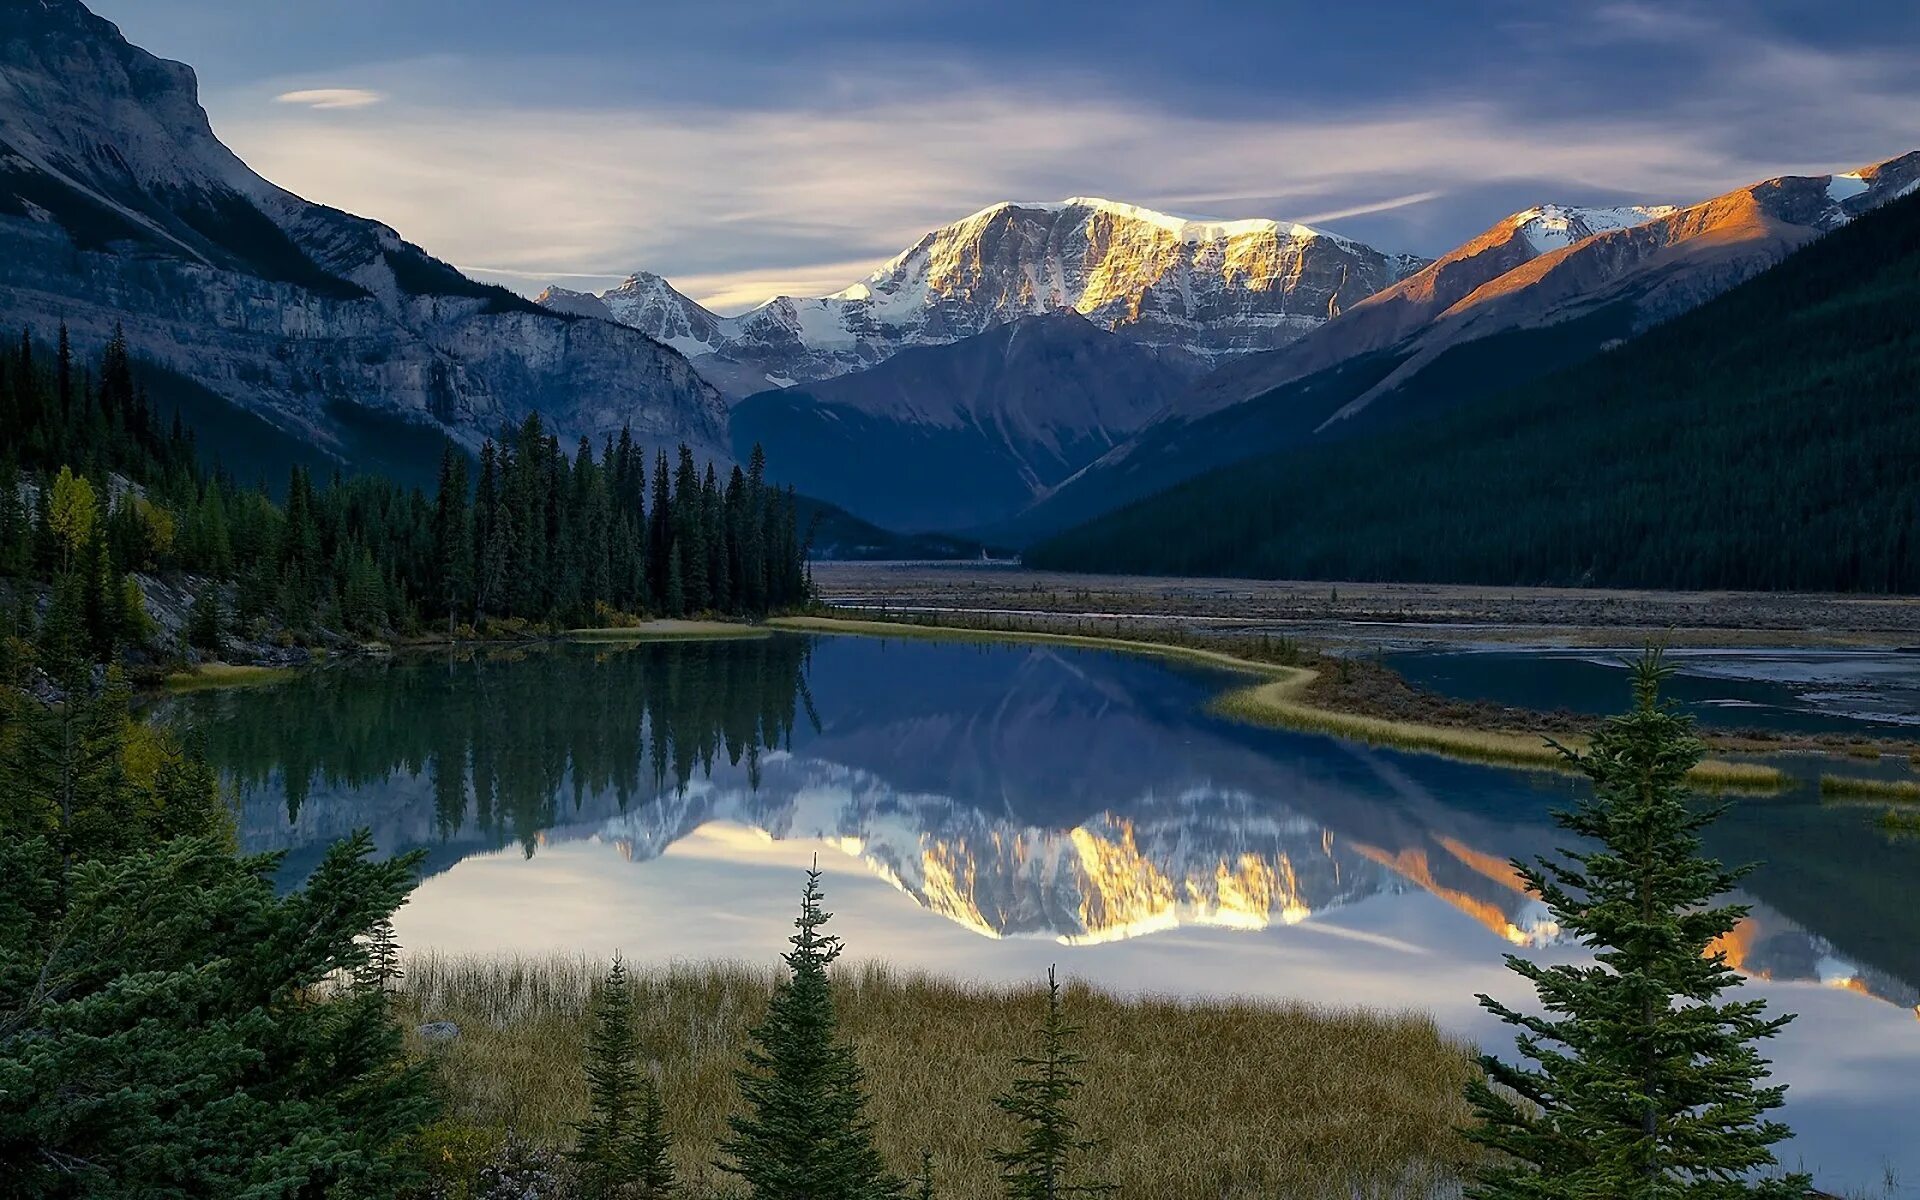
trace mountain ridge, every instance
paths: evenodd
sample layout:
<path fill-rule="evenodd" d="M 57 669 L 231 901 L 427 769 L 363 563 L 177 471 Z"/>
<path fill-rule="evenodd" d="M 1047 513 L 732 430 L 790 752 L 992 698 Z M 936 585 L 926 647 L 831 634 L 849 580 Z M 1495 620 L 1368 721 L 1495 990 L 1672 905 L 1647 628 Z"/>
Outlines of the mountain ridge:
<path fill-rule="evenodd" d="M 1229 220 L 1179 217 L 1095 197 L 1073 197 L 1059 202 L 998 202 L 929 232 L 857 283 L 822 297 L 777 296 L 738 316 L 717 316 L 650 272 L 639 272 L 600 295 L 550 286 L 537 301 L 561 311 L 627 323 L 687 353 L 715 384 L 735 395 L 824 379 L 874 366 L 906 347 L 949 343 L 1021 317 L 1069 309 L 1110 331 L 1157 348 L 1179 350 L 1213 362 L 1283 344 L 1427 263 L 1416 255 L 1393 255 L 1309 226 L 1265 219 Z"/>
<path fill-rule="evenodd" d="M 1358 435 L 1434 404 L 1448 404 L 1537 377 L 1643 333 L 1766 270 L 1814 238 L 1920 186 L 1920 152 L 1910 152 L 1852 172 L 1763 180 L 1689 206 L 1599 210 L 1546 206 L 1511 214 L 1486 231 L 1286 348 L 1228 363 L 1201 380 L 1158 421 L 1045 495 L 997 535 L 1018 541 L 1054 533 L 1217 468 L 1317 438 Z M 1587 231 L 1558 245 L 1534 241 L 1542 213 L 1581 214 Z M 1641 218 L 1594 230 L 1583 215 L 1625 212 Z"/>
<path fill-rule="evenodd" d="M 35 0 L 0 11 L 0 325 L 67 324 L 77 349 L 95 351 L 120 328 L 134 352 L 338 455 L 347 440 L 332 412 L 342 403 L 443 432 L 469 447 L 532 411 L 542 411 L 564 437 L 600 437 L 626 426 L 649 444 L 691 443 L 710 457 L 726 457 L 724 403 L 678 354 L 630 330 L 553 313 L 504 290 L 469 279 L 380 223 L 307 201 L 257 175 L 219 141 L 199 100 L 194 71 L 129 44 L 114 25 L 73 0 Z"/>

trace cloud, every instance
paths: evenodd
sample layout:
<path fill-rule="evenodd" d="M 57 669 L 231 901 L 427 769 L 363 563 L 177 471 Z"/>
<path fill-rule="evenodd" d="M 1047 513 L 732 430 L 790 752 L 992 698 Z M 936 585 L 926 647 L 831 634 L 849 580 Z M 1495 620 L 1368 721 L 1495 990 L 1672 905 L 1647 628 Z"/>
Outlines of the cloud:
<path fill-rule="evenodd" d="M 381 92 L 352 88 L 319 88 L 288 91 L 273 97 L 278 103 L 300 105 L 315 109 L 333 109 L 366 107 L 380 102 L 385 98 Z"/>
<path fill-rule="evenodd" d="M 1306 214 L 1294 219 L 1302 223 L 1331 222 L 1353 217 L 1393 211 L 1437 199 L 1446 194 L 1439 190 L 1427 190 L 1375 201 L 1362 203 L 1324 212 Z"/>
<path fill-rule="evenodd" d="M 361 65 L 355 72 L 378 90 L 318 89 L 281 93 L 282 102 L 334 108 L 385 99 L 378 121 L 311 123 L 239 92 L 208 97 L 217 132 L 262 175 L 307 197 L 384 221 L 435 254 L 531 294 L 548 281 L 600 288 L 646 268 L 724 312 L 781 292 L 818 295 L 856 281 L 928 230 L 1000 199 L 1096 194 L 1176 211 L 1319 222 L 1388 249 L 1441 253 L 1508 212 L 1540 203 L 1690 202 L 1769 175 L 1848 167 L 1908 149 L 1920 85 L 1889 65 L 1884 48 L 1814 50 L 1758 35 L 1710 37 L 1690 27 L 1679 31 L 1693 70 L 1711 86 L 1667 92 L 1659 105 L 1616 105 L 1459 89 L 1436 95 L 1374 95 L 1342 107 L 1251 104 L 1227 112 L 1185 110 L 1149 95 L 1121 95 L 1084 76 L 1018 84 L 953 72 L 931 89 L 875 70 L 860 87 L 831 87 L 813 103 L 622 96 L 596 106 L 472 91 L 482 65 L 468 60 Z M 1595 40 L 1638 38 L 1638 8 L 1613 6 Z"/>

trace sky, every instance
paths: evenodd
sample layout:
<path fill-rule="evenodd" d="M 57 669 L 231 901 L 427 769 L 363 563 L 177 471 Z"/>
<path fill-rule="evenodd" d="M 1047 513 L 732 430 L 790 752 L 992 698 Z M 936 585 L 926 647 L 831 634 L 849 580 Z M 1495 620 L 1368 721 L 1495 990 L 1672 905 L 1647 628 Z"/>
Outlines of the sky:
<path fill-rule="evenodd" d="M 88 0 L 139 46 L 195 66 L 216 133 L 262 175 L 306 197 L 379 220 L 469 273 L 533 294 L 548 284 L 600 291 L 637 270 L 654 271 L 719 312 L 739 311 L 774 294 L 822 294 L 853 283 L 926 232 L 994 202 L 1095 195 L 1185 214 L 1299 220 L 1391 250 L 1439 255 L 1512 212 L 1541 203 L 1688 203 L 1767 176 L 1846 169 L 1920 147 L 1920 5 L 1904 0 L 1522 3 L 1508 0 L 1235 2 L 813 0 L 549 0 Z"/>

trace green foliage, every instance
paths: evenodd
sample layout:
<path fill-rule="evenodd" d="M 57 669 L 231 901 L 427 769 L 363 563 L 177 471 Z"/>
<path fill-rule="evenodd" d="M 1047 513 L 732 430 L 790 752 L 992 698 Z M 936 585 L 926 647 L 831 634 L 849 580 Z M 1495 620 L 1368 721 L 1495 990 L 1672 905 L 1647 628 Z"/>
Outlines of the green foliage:
<path fill-rule="evenodd" d="M 746 1068 L 735 1075 L 745 1111 L 728 1118 L 731 1135 L 722 1143 L 723 1169 L 743 1179 L 753 1200 L 873 1200 L 900 1195 L 903 1183 L 888 1173 L 874 1145 L 871 1124 L 865 1116 L 864 1076 L 851 1046 L 837 1042 L 837 1020 L 829 983 L 829 968 L 843 949 L 838 938 L 820 931 L 831 915 L 822 910 L 818 866 L 808 872 L 791 951 L 783 956 L 790 975 L 778 985 L 764 1020 L 752 1030 Z"/>
<path fill-rule="evenodd" d="M 1099 1143 L 1078 1136 L 1078 1124 L 1069 1109 L 1083 1082 L 1073 1071 L 1086 1061 L 1068 1045 L 1077 1030 L 1065 1021 L 1055 969 L 1049 967 L 1046 1015 L 1039 1029 L 1040 1048 L 1036 1054 L 1023 1055 L 1014 1062 L 1020 1073 L 1007 1092 L 995 1098 L 995 1104 L 1015 1121 L 1019 1131 L 1013 1147 L 995 1154 L 1009 1200 L 1048 1200 L 1075 1195 L 1103 1195 L 1114 1189 L 1100 1181 L 1074 1180 L 1072 1169 L 1076 1161 L 1096 1149 Z"/>
<path fill-rule="evenodd" d="M 467 455 L 445 443 L 434 497 L 377 476 L 317 480 L 303 466 L 290 469 L 281 503 L 197 462 L 196 441 L 177 416 L 163 434 L 122 339 L 106 348 L 97 377 L 75 377 L 64 349 L 49 367 L 27 333 L 14 348 L 0 353 L 0 576 L 54 579 L 77 574 L 77 621 L 55 625 L 60 666 L 105 660 L 151 631 L 124 578 L 132 571 L 189 571 L 219 585 L 234 581 L 235 616 L 243 623 L 274 615 L 298 635 L 333 622 L 360 636 L 378 637 L 442 620 L 449 632 L 496 617 L 571 626 L 647 613 L 708 612 L 746 616 L 805 605 L 808 595 L 795 497 L 741 481 L 732 494 L 722 490 L 710 463 L 703 480 L 688 448 L 680 447 L 680 472 L 657 468 L 650 508 L 644 453 L 627 430 L 596 454 L 584 438 L 570 457 L 535 414 L 482 447 L 477 485 L 470 483 Z M 669 564 L 681 568 L 681 593 L 671 590 Z"/>
<path fill-rule="evenodd" d="M 196 593 L 189 615 L 186 633 L 190 646 L 217 656 L 223 647 L 223 624 L 219 584 L 209 582 Z"/>
<path fill-rule="evenodd" d="M 674 1193 L 675 1179 L 670 1159 L 671 1139 L 665 1128 L 665 1113 L 653 1076 L 640 1073 L 632 988 L 622 961 L 616 958 L 595 999 L 594 1022 L 586 1053 L 589 1105 L 588 1117 L 576 1126 L 576 1142 L 571 1155 L 582 1194 L 588 1200 L 614 1200 L 620 1196 L 638 1200 L 663 1200 Z"/>
<path fill-rule="evenodd" d="M 1705 306 L 1547 378 L 1419 412 L 1393 413 L 1393 395 L 1312 443 L 1217 470 L 1081 526 L 1029 550 L 1026 562 L 1049 569 L 1470 583 L 1920 592 L 1920 415 L 1920 200 L 1913 196 L 1862 217 Z"/>
<path fill-rule="evenodd" d="M 383 917 L 375 923 L 362 939 L 365 950 L 365 959 L 354 972 L 355 983 L 359 989 L 390 993 L 405 975 L 400 960 L 400 949 L 390 917 Z"/>
<path fill-rule="evenodd" d="M 1543 966 L 1509 954 L 1508 966 L 1533 985 L 1543 1014 L 1523 1013 L 1482 995 L 1481 1004 L 1515 1029 L 1525 1066 L 1483 1056 L 1486 1078 L 1470 1082 L 1467 1093 L 1481 1121 L 1467 1135 L 1500 1153 L 1468 1190 L 1478 1200 L 1610 1197 L 1639 1200 L 1806 1196 L 1806 1176 L 1762 1177 L 1777 1165 L 1770 1148 L 1790 1132 L 1767 1115 L 1784 1101 L 1784 1086 L 1764 1086 L 1768 1065 L 1755 1048 L 1792 1018 L 1766 1016 L 1764 1000 L 1721 1002 L 1720 995 L 1742 983 L 1718 945 L 1748 911 L 1745 906 L 1718 903 L 1744 873 L 1702 856 L 1700 834 L 1720 813 L 1693 806 L 1683 778 L 1702 755 L 1689 721 L 1657 698 L 1665 668 L 1652 650 L 1634 668 L 1634 709 L 1603 724 L 1587 754 L 1567 756 L 1592 782 L 1592 795 L 1557 821 L 1591 848 L 1516 868 L 1570 938 L 1596 949 L 1596 964 Z"/>
<path fill-rule="evenodd" d="M 236 858 L 214 775 L 200 755 L 129 719 L 125 684 L 109 671 L 107 686 L 48 709 L 18 694 L 8 696 L 0 729 L 0 879 L 0 1117 L 0 1194 L 23 1197 L 390 1195 L 412 1179 L 401 1144 L 432 1112 L 426 1079 L 404 1063 L 400 1031 L 388 1017 L 384 994 L 336 987 L 368 962 L 360 939 L 394 910 L 412 887 L 418 856 L 376 862 L 364 831 L 332 849 L 303 889 L 282 893 L 273 884 L 278 857 Z"/>
<path fill-rule="evenodd" d="M 403 1064 L 400 1037 L 378 995 L 325 996 L 326 980 L 358 961 L 353 938 L 411 888 L 412 859 L 375 863 L 364 833 L 333 849 L 303 891 L 276 896 L 270 859 L 236 859 L 218 839 L 183 837 L 146 852 L 65 865 L 45 837 L 0 847 L 0 871 L 23 884 L 10 904 L 0 956 L 0 1192 L 19 1197 L 166 1195 L 385 1195 L 403 1177 L 396 1146 L 432 1109 L 424 1078 Z"/>

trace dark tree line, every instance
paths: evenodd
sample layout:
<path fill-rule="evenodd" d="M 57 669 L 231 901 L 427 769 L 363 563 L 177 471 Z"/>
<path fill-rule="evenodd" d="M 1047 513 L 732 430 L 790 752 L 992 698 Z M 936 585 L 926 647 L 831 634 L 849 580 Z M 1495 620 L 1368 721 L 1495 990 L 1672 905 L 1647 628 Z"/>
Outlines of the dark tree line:
<path fill-rule="evenodd" d="M 616 624 L 642 616 L 757 615 L 801 605 L 807 599 L 806 540 L 794 495 L 769 484 L 762 452 L 722 480 L 711 462 L 702 470 L 686 445 L 672 462 L 661 450 L 649 476 L 644 449 L 625 431 L 596 450 L 583 438 L 569 453 L 535 414 L 483 447 L 477 466 L 448 444 L 436 496 L 373 475 L 317 480 L 296 466 L 281 500 L 200 463 L 194 437 L 175 414 L 165 427 L 141 385 L 123 339 L 116 336 L 93 369 L 78 366 L 62 327 L 52 349 L 25 333 L 0 350 L 0 577 L 52 582 L 55 656 L 97 662 L 148 635 L 142 600 L 132 574 L 182 570 L 213 581 L 194 615 L 191 640 L 214 651 L 232 623 L 276 622 L 298 633 L 324 627 L 371 635 L 512 619 L 567 626 Z"/>
<path fill-rule="evenodd" d="M 1646 587 L 1920 592 L 1920 287 L 1920 198 L 1909 198 L 1862 217 L 1710 304 L 1556 375 L 1339 441 L 1300 447 L 1221 469 L 1059 535 L 1027 553 L 1028 563 L 1054 569 L 1264 577 Z"/>

